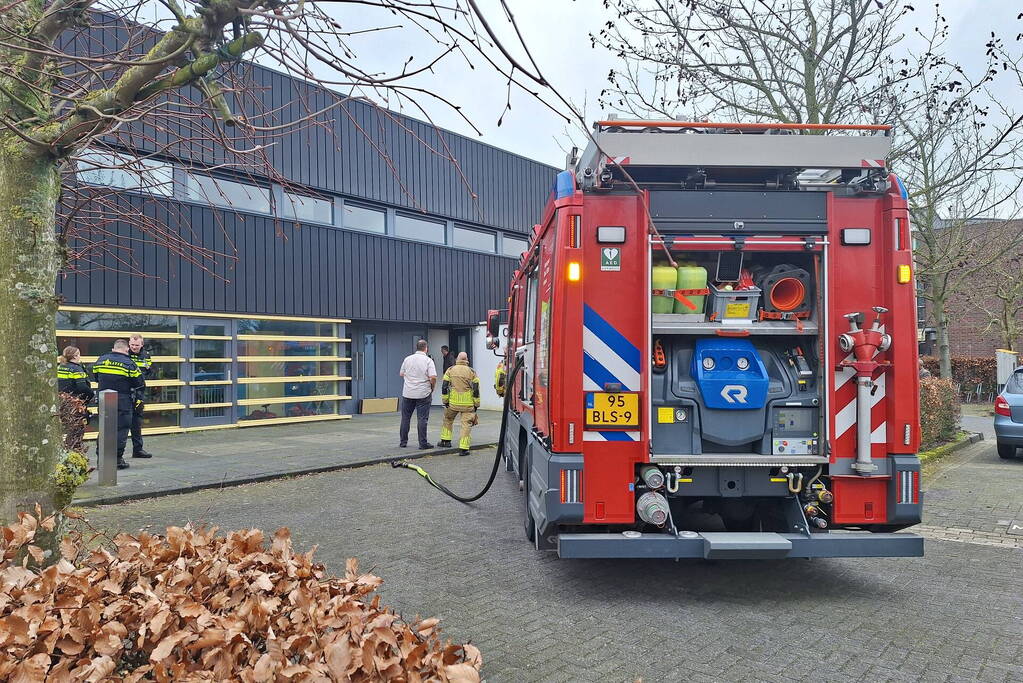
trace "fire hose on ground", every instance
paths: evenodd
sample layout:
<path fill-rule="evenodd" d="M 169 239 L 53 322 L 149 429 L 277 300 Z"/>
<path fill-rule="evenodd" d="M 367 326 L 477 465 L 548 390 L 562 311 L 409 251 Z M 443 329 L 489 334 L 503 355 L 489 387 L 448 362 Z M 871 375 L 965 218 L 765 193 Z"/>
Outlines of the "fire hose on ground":
<path fill-rule="evenodd" d="M 391 462 L 393 468 L 404 468 L 416 472 L 430 485 L 453 499 L 465 504 L 471 503 L 483 497 L 490 489 L 496 477 L 504 447 L 508 416 L 511 404 L 512 390 L 517 375 L 523 367 L 525 357 L 519 356 L 512 370 L 508 375 L 505 384 L 506 388 L 499 436 L 493 466 L 488 480 L 482 490 L 472 496 L 461 496 L 455 493 L 436 480 L 424 469 L 406 460 Z"/>

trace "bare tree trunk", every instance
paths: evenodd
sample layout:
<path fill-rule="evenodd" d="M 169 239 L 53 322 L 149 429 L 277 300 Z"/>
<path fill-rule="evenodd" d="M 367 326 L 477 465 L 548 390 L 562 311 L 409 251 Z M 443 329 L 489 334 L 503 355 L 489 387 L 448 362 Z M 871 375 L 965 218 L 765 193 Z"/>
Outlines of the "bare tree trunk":
<path fill-rule="evenodd" d="M 1015 307 L 1006 300 L 1002 300 L 1002 323 L 1001 330 L 1003 349 L 1011 351 L 1015 350 L 1015 337 L 1018 325 L 1015 320 L 1016 312 Z"/>
<path fill-rule="evenodd" d="M 1013 350 L 1012 348 L 1011 331 L 1007 313 L 1003 305 L 1002 318 L 1000 328 L 1001 344 L 1001 348 L 1007 350 Z"/>
<path fill-rule="evenodd" d="M 931 298 L 932 310 L 936 324 L 936 331 L 939 354 L 939 377 L 948 378 L 952 377 L 950 345 L 948 325 L 947 303 L 943 295 L 945 293 L 938 291 L 937 284 L 932 284 L 932 294 Z"/>
<path fill-rule="evenodd" d="M 60 192 L 60 177 L 53 159 L 35 151 L 12 134 L 0 135 L 0 311 L 0 367 L 4 376 L 0 384 L 0 524 L 10 522 L 22 510 L 33 512 L 38 502 L 46 516 L 60 503 L 51 476 L 58 457 L 62 437 L 56 415 L 56 358 L 55 319 L 57 304 L 55 285 L 61 258 L 55 231 L 55 212 Z"/>

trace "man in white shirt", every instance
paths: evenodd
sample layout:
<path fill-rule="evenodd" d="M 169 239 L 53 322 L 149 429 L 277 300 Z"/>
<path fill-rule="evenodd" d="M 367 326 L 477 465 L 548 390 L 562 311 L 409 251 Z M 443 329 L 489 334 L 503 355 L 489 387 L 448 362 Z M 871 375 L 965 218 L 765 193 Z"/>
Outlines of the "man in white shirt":
<path fill-rule="evenodd" d="M 427 442 L 427 426 L 434 387 L 436 382 L 437 373 L 434 361 L 427 355 L 428 343 L 422 339 L 417 342 L 417 351 L 404 359 L 399 374 L 404 380 L 402 399 L 400 433 L 400 447 L 406 447 L 412 414 L 416 412 L 419 444 L 419 449 L 431 449 L 433 445 Z"/>

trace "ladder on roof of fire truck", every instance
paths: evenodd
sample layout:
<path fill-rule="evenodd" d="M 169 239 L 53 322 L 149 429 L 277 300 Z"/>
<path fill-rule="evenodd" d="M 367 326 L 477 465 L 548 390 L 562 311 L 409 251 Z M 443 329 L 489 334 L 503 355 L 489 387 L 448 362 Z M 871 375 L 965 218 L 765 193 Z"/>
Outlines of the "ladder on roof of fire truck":
<path fill-rule="evenodd" d="M 678 185 L 694 187 L 717 185 L 757 185 L 772 187 L 794 184 L 799 174 L 809 170 L 833 172 L 816 174 L 818 179 L 848 183 L 857 179 L 880 178 L 887 175 L 886 160 L 892 148 L 891 127 L 880 125 L 785 124 L 781 123 L 718 123 L 659 120 L 642 121 L 609 119 L 594 123 L 593 139 L 573 165 L 578 186 L 583 189 L 609 188 L 615 180 L 623 179 L 622 168 L 640 185 Z"/>

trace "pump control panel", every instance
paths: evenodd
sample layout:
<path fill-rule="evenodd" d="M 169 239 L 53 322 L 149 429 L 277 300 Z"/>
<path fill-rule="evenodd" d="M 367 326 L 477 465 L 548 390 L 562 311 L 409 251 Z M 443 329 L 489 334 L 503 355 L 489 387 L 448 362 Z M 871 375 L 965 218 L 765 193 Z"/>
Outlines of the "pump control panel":
<path fill-rule="evenodd" d="M 773 411 L 772 440 L 772 455 L 814 455 L 818 453 L 818 443 L 816 427 L 818 412 L 816 408 L 807 406 L 778 408 Z"/>
<path fill-rule="evenodd" d="M 818 443 L 817 439 L 809 438 L 790 438 L 786 439 L 778 438 L 772 438 L 772 454 L 777 455 L 816 455 L 818 452 Z"/>

